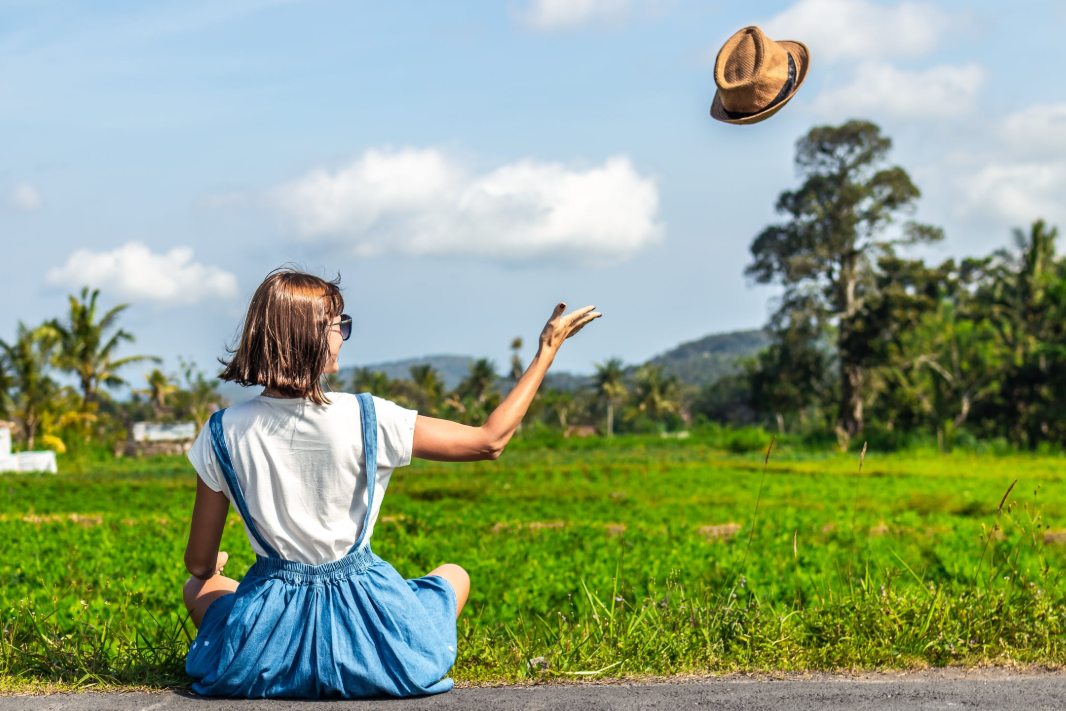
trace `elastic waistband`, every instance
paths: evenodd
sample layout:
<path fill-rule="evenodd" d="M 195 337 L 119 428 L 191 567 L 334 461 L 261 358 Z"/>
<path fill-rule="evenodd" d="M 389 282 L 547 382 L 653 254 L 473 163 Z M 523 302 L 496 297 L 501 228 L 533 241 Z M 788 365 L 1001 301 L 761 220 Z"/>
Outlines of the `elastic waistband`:
<path fill-rule="evenodd" d="M 362 548 L 349 553 L 339 560 L 319 565 L 312 565 L 300 562 L 257 555 L 256 562 L 249 570 L 248 575 L 265 578 L 276 578 L 297 584 L 313 584 L 342 579 L 364 572 L 381 559 L 372 552 L 369 543 Z"/>

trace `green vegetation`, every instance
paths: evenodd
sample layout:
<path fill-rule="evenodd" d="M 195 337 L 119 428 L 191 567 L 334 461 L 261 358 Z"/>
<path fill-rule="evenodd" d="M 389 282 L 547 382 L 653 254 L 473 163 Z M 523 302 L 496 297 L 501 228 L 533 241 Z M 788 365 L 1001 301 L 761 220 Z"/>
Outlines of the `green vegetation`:
<path fill-rule="evenodd" d="M 461 654 L 453 675 L 459 680 L 514 679 L 538 673 L 659 674 L 757 669 L 868 668 L 999 662 L 1066 662 L 1066 591 L 1061 580 L 1066 501 L 1061 487 L 1066 461 L 1057 456 L 869 452 L 860 476 L 857 455 L 825 455 L 792 443 L 780 444 L 763 472 L 762 433 L 709 429 L 684 440 L 623 436 L 608 439 L 522 438 L 496 463 L 445 465 L 420 462 L 394 476 L 374 538 L 375 550 L 409 578 L 448 560 L 467 566 L 475 585 L 470 604 L 460 622 Z M 182 457 L 94 465 L 81 475 L 0 476 L 0 598 L 4 629 L 0 651 L 0 688 L 15 689 L 47 684 L 183 686 L 183 658 L 194 627 L 184 619 L 179 589 L 186 576 L 182 561 L 195 485 L 194 473 Z M 237 516 L 232 517 L 222 543 L 232 556 L 226 573 L 239 577 L 253 559 Z M 546 657 L 547 671 L 528 660 Z"/>
<path fill-rule="evenodd" d="M 850 121 L 840 127 L 816 127 L 797 142 L 796 166 L 804 182 L 797 188 L 780 193 L 776 207 L 786 220 L 767 227 L 754 239 L 748 274 L 761 283 L 780 283 L 784 292 L 770 324 L 773 341 L 742 373 L 708 387 L 697 410 L 718 420 L 776 422 L 781 432 L 835 432 L 842 450 L 854 445 L 864 431 L 936 432 L 943 443 L 959 434 L 967 438 L 1005 438 L 1018 448 L 1061 447 L 1066 437 L 1066 259 L 1055 252 L 1056 231 L 1036 215 L 1029 231 L 1016 230 L 1014 250 L 1000 250 L 987 257 L 931 265 L 899 256 L 901 248 L 942 239 L 940 229 L 904 220 L 921 195 L 903 168 L 887 164 L 892 141 L 869 121 Z"/>
<path fill-rule="evenodd" d="M 777 200 L 785 221 L 765 228 L 753 241 L 750 277 L 783 286 L 783 297 L 766 331 L 728 334 L 687 344 L 638 367 L 605 357 L 592 376 L 555 375 L 538 394 L 505 458 L 491 465 L 417 465 L 396 475 L 374 537 L 376 550 L 410 578 L 449 560 L 469 569 L 475 590 L 460 624 L 461 648 L 454 676 L 461 680 L 514 679 L 532 675 L 661 674 L 734 670 L 897 667 L 994 662 L 1064 663 L 1066 497 L 1060 485 L 1066 470 L 1066 258 L 1055 254 L 1056 230 L 1039 220 L 1016 236 L 1016 250 L 932 266 L 898 256 L 899 248 L 941 238 L 938 228 L 902 221 L 920 194 L 902 167 L 886 165 L 891 142 L 872 122 L 853 121 L 838 127 L 815 127 L 796 144 L 801 185 Z M 48 447 L 61 453 L 60 476 L 0 475 L 0 690 L 41 686 L 184 685 L 184 656 L 194 631 L 182 612 L 179 589 L 196 477 L 185 459 L 121 460 L 110 454 L 138 419 L 203 421 L 224 402 L 215 379 L 180 360 L 180 374 L 155 367 L 127 402 L 113 399 L 108 389 L 125 384 L 118 371 L 152 357 L 117 355 L 118 347 L 134 338 L 116 324 L 124 305 L 97 316 L 97 291 L 71 298 L 67 317 L 19 328 L 0 348 L 0 418 L 12 420 L 16 448 Z M 505 376 L 487 359 L 445 358 L 446 372 L 416 360 L 326 377 L 332 390 L 371 391 L 428 415 L 481 424 L 522 369 L 522 339 L 514 339 Z M 236 577 L 253 561 L 242 527 L 233 516 L 223 538 Z M 767 427 L 780 437 L 768 464 L 761 453 L 771 439 Z M 60 371 L 77 380 L 78 388 L 59 384 Z M 858 447 L 871 449 L 860 474 Z"/>
<path fill-rule="evenodd" d="M 682 432 L 714 422 L 730 427 L 759 426 L 804 439 L 809 444 L 854 451 L 865 440 L 895 450 L 934 438 L 941 453 L 984 446 L 1060 452 L 1066 438 L 1066 258 L 1056 253 L 1057 230 L 1038 218 L 1027 232 L 1015 232 L 1016 249 L 931 266 L 899 255 L 904 248 L 941 239 L 940 229 L 906 220 L 921 194 L 904 169 L 887 162 L 892 142 L 870 121 L 851 121 L 841 126 L 815 127 L 797 142 L 796 163 L 803 184 L 780 194 L 776 206 L 786 219 L 762 230 L 753 240 L 748 275 L 760 282 L 781 284 L 783 297 L 765 330 L 716 335 L 683 344 L 639 366 L 606 356 L 591 375 L 550 374 L 525 418 L 525 434 L 625 435 Z M 224 402 L 216 380 L 179 359 L 181 375 L 158 368 L 144 374 L 148 387 L 134 390 L 129 401 L 114 401 L 106 389 L 126 384 L 118 371 L 152 356 L 117 356 L 116 349 L 134 337 L 117 325 L 123 304 L 98 316 L 97 291 L 71 296 L 68 316 L 32 328 L 21 323 L 13 341 L 0 341 L 0 418 L 11 419 L 17 448 L 42 446 L 71 454 L 60 466 L 75 470 L 115 449 L 133 422 L 149 419 L 203 421 Z M 438 357 L 346 371 L 325 378 L 333 391 L 368 391 L 429 415 L 477 425 L 483 422 L 523 370 L 522 338 L 512 340 L 509 368 L 502 374 L 489 358 Z M 77 378 L 79 388 L 63 387 L 52 377 L 56 370 Z"/>

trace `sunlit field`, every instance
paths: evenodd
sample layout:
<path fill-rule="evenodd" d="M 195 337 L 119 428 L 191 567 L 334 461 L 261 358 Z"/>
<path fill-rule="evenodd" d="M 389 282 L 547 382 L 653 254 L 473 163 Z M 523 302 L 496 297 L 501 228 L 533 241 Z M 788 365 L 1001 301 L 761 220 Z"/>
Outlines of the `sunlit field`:
<path fill-rule="evenodd" d="M 1061 578 L 1066 550 L 1066 459 L 1060 456 L 867 452 L 860 474 L 858 454 L 811 453 L 777 445 L 764 467 L 765 452 L 729 453 L 698 436 L 683 441 L 644 437 L 555 442 L 554 448 L 517 442 L 498 462 L 466 465 L 418 463 L 394 473 L 372 546 L 406 577 L 421 575 L 442 562 L 457 562 L 470 572 L 474 591 L 459 624 L 460 656 L 452 676 L 461 681 L 766 670 L 882 668 L 981 663 L 1061 663 L 1066 657 L 1063 618 L 1066 593 Z M 3 612 L 0 690 L 44 686 L 185 686 L 184 654 L 195 631 L 181 607 L 182 562 L 195 486 L 195 473 L 183 457 L 90 464 L 82 474 L 0 476 L 0 596 Z M 238 578 L 254 559 L 238 518 L 232 514 L 222 545 L 232 556 L 225 573 Z"/>

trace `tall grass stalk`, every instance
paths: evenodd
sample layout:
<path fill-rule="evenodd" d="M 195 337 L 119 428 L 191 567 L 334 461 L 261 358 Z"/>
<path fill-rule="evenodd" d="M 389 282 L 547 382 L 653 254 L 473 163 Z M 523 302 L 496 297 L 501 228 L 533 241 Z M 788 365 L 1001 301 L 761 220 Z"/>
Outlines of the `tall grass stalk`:
<path fill-rule="evenodd" d="M 862 471 L 868 442 L 864 442 L 862 449 L 860 453 L 860 458 L 858 470 L 856 477 L 855 488 L 853 500 L 853 508 L 851 525 L 852 541 L 852 548 L 854 548 L 856 537 L 856 531 L 857 511 L 860 495 L 860 489 L 862 481 Z"/>
<path fill-rule="evenodd" d="M 776 442 L 776 435 L 771 440 L 766 452 L 754 509 L 752 519 L 751 529 L 740 568 L 742 575 L 746 575 L 748 558 L 757 527 L 759 508 L 765 483 L 766 473 L 771 453 Z"/>
<path fill-rule="evenodd" d="M 975 588 L 982 564 L 987 553 L 991 541 L 995 533 L 999 530 L 999 520 L 1008 497 L 1019 479 L 1014 479 L 1007 489 L 997 509 L 995 520 L 985 539 L 984 546 L 977 565 L 975 569 L 973 579 L 971 583 L 971 588 Z"/>

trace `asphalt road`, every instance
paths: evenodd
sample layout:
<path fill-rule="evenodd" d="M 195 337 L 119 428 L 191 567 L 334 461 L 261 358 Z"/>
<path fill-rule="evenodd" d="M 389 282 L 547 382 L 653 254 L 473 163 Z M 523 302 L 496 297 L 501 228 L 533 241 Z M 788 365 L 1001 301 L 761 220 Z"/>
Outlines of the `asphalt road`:
<path fill-rule="evenodd" d="M 0 697 L 2 711 L 237 711 L 327 708 L 331 711 L 462 709 L 466 711 L 490 711 L 576 709 L 580 711 L 703 708 L 725 711 L 751 709 L 770 711 L 833 709 L 911 711 L 917 709 L 991 709 L 1007 711 L 1066 710 L 1066 672 L 1027 674 L 977 671 L 962 673 L 943 672 L 845 677 L 821 676 L 809 679 L 761 680 L 734 677 L 677 683 L 569 685 L 545 684 L 537 686 L 457 689 L 436 697 L 324 702 L 288 700 L 244 700 L 208 699 L 183 692 L 16 696 Z"/>

